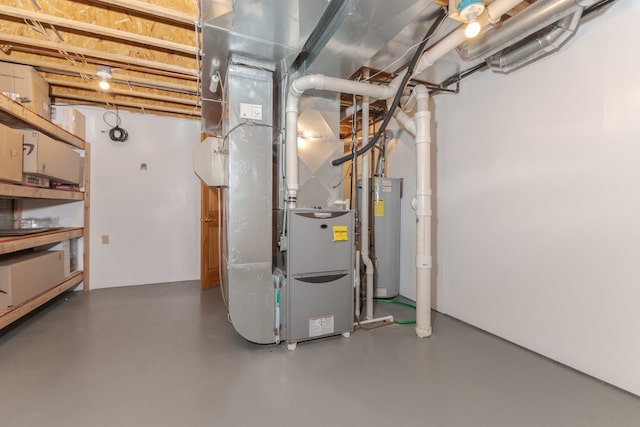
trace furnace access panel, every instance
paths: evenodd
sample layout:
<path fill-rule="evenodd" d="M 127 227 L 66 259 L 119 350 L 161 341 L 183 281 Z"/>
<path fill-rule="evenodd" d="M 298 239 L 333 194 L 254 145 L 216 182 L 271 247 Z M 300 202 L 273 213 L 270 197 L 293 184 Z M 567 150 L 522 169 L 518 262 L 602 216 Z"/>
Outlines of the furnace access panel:
<path fill-rule="evenodd" d="M 286 315 L 287 343 L 293 343 L 305 340 L 350 332 L 353 324 L 353 298 L 354 220 L 353 211 L 331 210 L 293 209 L 288 212 L 287 282 Z"/>

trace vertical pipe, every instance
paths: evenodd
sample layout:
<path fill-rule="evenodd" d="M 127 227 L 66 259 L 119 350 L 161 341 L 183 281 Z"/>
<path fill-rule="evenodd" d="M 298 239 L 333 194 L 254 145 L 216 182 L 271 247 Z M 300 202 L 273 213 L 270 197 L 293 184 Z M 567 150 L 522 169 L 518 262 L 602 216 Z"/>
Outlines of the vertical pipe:
<path fill-rule="evenodd" d="M 361 312 L 360 289 L 360 285 L 361 281 L 360 276 L 360 251 L 356 251 L 355 264 L 355 272 L 354 276 L 355 284 L 354 282 L 355 294 L 355 317 L 359 320 Z"/>
<path fill-rule="evenodd" d="M 431 317 L 431 270 L 432 266 L 431 247 L 431 220 L 432 212 L 431 208 L 430 157 L 430 122 L 431 114 L 428 108 L 429 95 L 425 86 L 419 84 L 414 90 L 416 95 L 418 108 L 415 115 L 416 129 L 416 194 L 415 199 L 416 221 L 416 334 L 420 337 L 428 337 L 432 334 Z"/>
<path fill-rule="evenodd" d="M 374 271 L 373 264 L 369 256 L 369 215 L 370 193 L 370 181 L 369 177 L 370 163 L 369 150 L 362 157 L 362 183 L 361 212 L 361 254 L 366 273 L 366 314 L 365 319 L 373 319 L 373 308 L 374 288 L 373 283 Z M 369 96 L 364 96 L 362 100 L 362 145 L 365 146 L 369 143 Z M 363 76 L 365 79 L 369 77 L 369 71 L 365 70 Z"/>

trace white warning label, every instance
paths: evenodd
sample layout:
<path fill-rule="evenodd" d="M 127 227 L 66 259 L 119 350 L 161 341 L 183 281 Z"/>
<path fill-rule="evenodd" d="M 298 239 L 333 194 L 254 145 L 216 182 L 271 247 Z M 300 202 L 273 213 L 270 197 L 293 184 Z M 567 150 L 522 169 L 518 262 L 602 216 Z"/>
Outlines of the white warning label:
<path fill-rule="evenodd" d="M 309 337 L 314 337 L 329 334 L 334 332 L 334 315 L 327 316 L 310 318 L 309 319 Z"/>

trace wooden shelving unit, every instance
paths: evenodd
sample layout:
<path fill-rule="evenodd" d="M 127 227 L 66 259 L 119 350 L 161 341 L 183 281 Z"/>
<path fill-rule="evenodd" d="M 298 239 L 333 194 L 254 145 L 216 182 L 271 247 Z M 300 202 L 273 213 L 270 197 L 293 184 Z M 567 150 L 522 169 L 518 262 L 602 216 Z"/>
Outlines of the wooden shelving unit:
<path fill-rule="evenodd" d="M 0 329 L 6 326 L 66 291 L 83 282 L 84 290 L 89 290 L 89 278 L 88 274 L 89 258 L 89 207 L 90 145 L 81 139 L 20 105 L 0 93 L 0 123 L 10 127 L 37 130 L 53 138 L 71 145 L 76 148 L 85 150 L 85 182 L 84 191 L 74 191 L 40 188 L 23 185 L 0 182 L 0 198 L 19 200 L 32 199 L 43 199 L 73 202 L 83 201 L 84 223 L 83 227 L 63 228 L 22 236 L 0 237 L 0 255 L 2 255 L 76 238 L 84 237 L 84 270 L 72 272 L 63 282 L 9 310 L 0 311 Z"/>
<path fill-rule="evenodd" d="M 55 139 L 82 149 L 85 149 L 85 141 L 54 124 L 30 110 L 25 108 L 21 105 L 4 95 L 0 93 L 0 123 L 13 128 L 31 129 L 40 131 Z"/>
<path fill-rule="evenodd" d="M 49 244 L 83 236 L 84 232 L 83 228 L 65 228 L 57 230 L 48 231 L 30 235 L 22 236 L 0 237 L 0 255 Z"/>

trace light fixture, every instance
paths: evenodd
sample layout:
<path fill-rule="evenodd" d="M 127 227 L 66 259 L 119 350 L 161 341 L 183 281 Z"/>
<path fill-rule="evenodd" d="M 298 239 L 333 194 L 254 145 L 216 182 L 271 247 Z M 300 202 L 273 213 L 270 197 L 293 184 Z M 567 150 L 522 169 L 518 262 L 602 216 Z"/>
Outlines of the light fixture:
<path fill-rule="evenodd" d="M 482 0 L 460 0 L 457 7 L 458 13 L 461 20 L 467 23 L 465 30 L 465 36 L 468 38 L 473 38 L 477 36 L 483 28 L 477 18 L 484 12 L 485 8 L 484 4 Z"/>
<path fill-rule="evenodd" d="M 103 90 L 107 90 L 111 87 L 109 81 L 112 77 L 111 72 L 111 68 L 107 66 L 98 66 L 96 75 L 101 79 L 99 83 L 99 88 Z"/>
<path fill-rule="evenodd" d="M 211 62 L 211 69 L 210 71 L 211 79 L 209 87 L 209 90 L 213 93 L 217 92 L 220 78 L 219 70 L 220 66 L 220 62 L 217 58 L 213 58 Z"/>
<path fill-rule="evenodd" d="M 475 19 L 477 18 L 471 18 L 465 29 L 465 36 L 468 38 L 473 38 L 477 36 L 480 32 L 482 28 L 480 23 Z"/>

